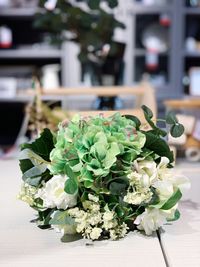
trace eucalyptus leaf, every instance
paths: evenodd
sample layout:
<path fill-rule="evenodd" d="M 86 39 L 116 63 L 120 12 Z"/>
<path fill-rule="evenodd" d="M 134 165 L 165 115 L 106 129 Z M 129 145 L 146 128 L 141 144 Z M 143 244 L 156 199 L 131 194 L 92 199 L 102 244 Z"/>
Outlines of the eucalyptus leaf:
<path fill-rule="evenodd" d="M 42 176 L 35 176 L 37 177 L 27 178 L 25 181 L 26 183 L 32 186 L 37 187 L 38 187 L 42 180 Z"/>
<path fill-rule="evenodd" d="M 34 167 L 33 163 L 28 159 L 23 159 L 25 160 L 20 160 L 20 164 L 19 165 L 22 172 L 23 173 L 24 173 L 33 167 Z"/>
<path fill-rule="evenodd" d="M 171 124 L 172 125 L 177 123 L 178 121 L 178 119 L 176 117 L 174 112 L 172 111 L 171 111 L 167 113 L 166 118 L 166 122 L 167 124 Z"/>
<path fill-rule="evenodd" d="M 74 218 L 73 218 L 69 216 L 67 211 L 56 211 L 53 216 L 49 222 L 51 225 L 74 225 L 75 223 L 75 222 Z"/>
<path fill-rule="evenodd" d="M 37 163 L 37 164 L 46 162 L 47 163 L 44 159 L 35 153 L 30 149 L 26 148 L 27 149 L 23 149 L 20 153 L 19 156 L 19 160 L 22 160 L 27 159 L 31 160 L 34 165 Z"/>
<path fill-rule="evenodd" d="M 26 159 L 22 160 L 20 160 L 20 168 L 23 174 L 23 177 L 22 177 L 24 181 L 29 184 L 36 187 L 39 186 L 42 181 L 43 181 L 47 182 L 52 176 L 47 168 L 46 164 L 42 165 L 42 167 L 34 166 L 32 162 L 30 160 Z M 43 172 L 41 171 L 46 170 Z M 30 174 L 30 178 L 29 176 Z"/>
<path fill-rule="evenodd" d="M 144 114 L 146 120 L 151 127 L 152 128 L 151 132 L 155 135 L 165 137 L 167 134 L 167 132 L 163 130 L 156 126 L 157 125 L 153 122 L 152 118 L 153 120 L 153 114 L 152 112 L 147 106 L 143 105 L 142 107 Z"/>
<path fill-rule="evenodd" d="M 151 109 L 149 109 L 146 105 L 142 105 L 141 107 L 144 113 L 146 119 L 148 120 L 153 118 L 153 111 L 152 113 Z"/>
<path fill-rule="evenodd" d="M 28 170 L 23 174 L 22 179 L 25 180 L 29 178 L 35 177 L 41 175 L 43 174 L 41 173 L 44 173 L 47 168 L 46 164 L 43 164 L 35 166 Z"/>
<path fill-rule="evenodd" d="M 181 136 L 184 132 L 184 126 L 182 124 L 176 123 L 174 126 L 173 124 L 170 130 L 170 134 L 174 137 L 176 138 Z"/>

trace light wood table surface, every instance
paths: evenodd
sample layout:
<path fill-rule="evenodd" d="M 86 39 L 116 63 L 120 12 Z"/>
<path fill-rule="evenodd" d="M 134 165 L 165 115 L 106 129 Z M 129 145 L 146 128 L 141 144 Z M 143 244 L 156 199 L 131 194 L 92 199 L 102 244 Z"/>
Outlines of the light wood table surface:
<path fill-rule="evenodd" d="M 15 198 L 20 188 L 20 173 L 17 161 L 11 160 L 9 161 L 0 161 L 0 179 L 1 183 L 0 190 L 0 267 L 62 267 L 66 266 L 73 267 L 79 266 L 84 267 L 127 267 L 131 266 L 140 267 L 166 267 L 159 241 L 156 235 L 153 237 L 146 237 L 138 233 L 130 233 L 125 239 L 118 241 L 102 241 L 96 242 L 91 246 L 86 246 L 86 240 L 81 240 L 70 243 L 61 243 L 59 234 L 52 230 L 41 230 L 34 224 L 29 222 L 34 216 L 34 211 L 22 202 Z"/>
<path fill-rule="evenodd" d="M 86 246 L 87 241 L 83 240 L 76 241 L 72 243 L 61 243 L 59 234 L 52 230 L 40 230 L 35 224 L 28 222 L 34 218 L 34 211 L 24 203 L 15 198 L 20 188 L 21 180 L 17 160 L 7 160 L 5 161 L 0 161 L 0 182 L 1 180 L 0 192 L 0 267 L 62 267 L 66 266 L 73 267 L 79 266 L 88 267 L 92 266 L 96 267 L 124 267 L 128 266 L 141 267 L 162 267 L 166 266 L 173 267 L 200 267 L 200 174 L 200 168 L 199 164 L 192 164 L 182 163 L 177 165 L 177 169 L 181 171 L 191 179 L 192 187 L 191 191 L 186 194 L 180 206 L 182 216 L 180 220 L 170 225 L 164 225 L 164 231 L 161 231 L 161 240 L 162 250 L 157 236 L 151 237 L 146 237 L 138 233 L 130 233 L 126 238 L 119 241 L 104 241 L 96 242 L 91 246 Z M 165 264 L 164 255 L 168 264 Z"/>
<path fill-rule="evenodd" d="M 173 223 L 173 225 L 164 225 L 164 232 L 161 233 L 161 241 L 167 260 L 169 267 L 200 267 L 200 163 L 192 163 L 183 162 L 179 164 L 178 163 L 176 168 L 189 178 L 191 182 L 191 190 L 186 193 L 183 200 L 180 204 L 181 217 L 179 221 Z"/>

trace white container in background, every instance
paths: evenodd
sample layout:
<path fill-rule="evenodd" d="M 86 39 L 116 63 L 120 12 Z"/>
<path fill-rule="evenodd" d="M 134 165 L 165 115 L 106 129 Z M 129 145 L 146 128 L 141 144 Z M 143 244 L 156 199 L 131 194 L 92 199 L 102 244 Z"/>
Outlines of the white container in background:
<path fill-rule="evenodd" d="M 9 98 L 10 99 L 15 97 L 16 96 L 17 80 L 14 78 L 7 77 L 3 78 L 0 77 L 0 99 L 5 99 Z"/>
<path fill-rule="evenodd" d="M 187 51 L 191 52 L 195 52 L 197 49 L 196 42 L 195 38 L 191 37 L 188 37 L 185 42 L 185 46 Z"/>
<path fill-rule="evenodd" d="M 42 69 L 42 87 L 45 89 L 55 89 L 59 87 L 59 81 L 58 72 L 60 68 L 61 67 L 57 64 L 53 64 L 49 65 L 45 65 Z"/>
<path fill-rule="evenodd" d="M 1 26 L 0 29 L 0 48 L 10 48 L 12 45 L 12 33 L 11 29 L 6 26 Z"/>
<path fill-rule="evenodd" d="M 150 70 L 156 70 L 158 68 L 159 64 L 159 56 L 157 52 L 153 51 L 147 51 L 145 57 L 145 64 L 147 69 Z"/>

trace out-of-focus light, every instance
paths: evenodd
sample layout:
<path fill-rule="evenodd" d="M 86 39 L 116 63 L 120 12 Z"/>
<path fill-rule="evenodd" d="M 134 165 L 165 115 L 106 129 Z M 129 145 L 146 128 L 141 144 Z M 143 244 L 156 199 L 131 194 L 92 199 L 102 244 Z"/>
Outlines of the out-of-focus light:
<path fill-rule="evenodd" d="M 54 10 L 56 6 L 57 2 L 57 0 L 47 0 L 44 5 L 45 8 L 50 11 Z"/>

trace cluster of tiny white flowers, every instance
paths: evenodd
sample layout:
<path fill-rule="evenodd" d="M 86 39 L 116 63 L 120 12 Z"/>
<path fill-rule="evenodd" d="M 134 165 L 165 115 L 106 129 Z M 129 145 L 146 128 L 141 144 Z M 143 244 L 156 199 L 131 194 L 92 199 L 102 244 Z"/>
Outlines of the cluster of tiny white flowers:
<path fill-rule="evenodd" d="M 96 240 L 100 238 L 103 231 L 108 231 L 110 238 L 114 240 L 118 238 L 123 237 L 126 235 L 128 228 L 126 224 L 119 225 L 117 219 L 115 219 L 115 215 L 114 211 L 109 210 L 108 206 L 105 206 L 103 212 L 100 211 L 99 198 L 91 194 L 88 195 L 89 200 L 83 201 L 83 206 L 84 210 L 77 208 L 79 207 L 73 208 L 68 210 L 68 214 L 75 219 L 76 227 L 77 232 L 82 234 L 82 236 L 89 239 Z"/>
<path fill-rule="evenodd" d="M 99 238 L 101 234 L 102 230 L 98 226 L 102 221 L 102 216 L 100 210 L 100 206 L 97 202 L 99 201 L 99 198 L 90 194 L 88 196 L 89 200 L 84 201 L 83 204 L 84 210 L 79 209 L 78 207 L 74 208 L 68 210 L 68 214 L 75 219 L 76 226 L 76 230 L 77 232 L 82 234 L 84 238 L 88 238 L 94 240 Z"/>
<path fill-rule="evenodd" d="M 113 240 L 115 240 L 119 238 L 124 237 L 127 233 L 129 228 L 128 228 L 127 224 L 123 222 L 121 225 L 119 225 L 116 227 L 112 229 L 111 228 L 109 232 L 110 234 L 110 238 Z"/>
<path fill-rule="evenodd" d="M 124 201 L 130 204 L 136 205 L 140 205 L 143 201 L 143 203 L 147 203 L 151 200 L 152 196 L 152 192 L 150 190 L 140 189 L 139 191 L 137 187 L 136 191 L 132 192 L 128 192 L 126 196 L 124 197 Z"/>
<path fill-rule="evenodd" d="M 109 210 L 108 206 L 105 206 L 105 211 L 103 215 L 103 226 L 105 230 L 108 230 L 117 226 L 117 222 L 114 218 L 114 212 Z"/>
<path fill-rule="evenodd" d="M 128 193 L 125 195 L 124 200 L 126 202 L 130 204 L 136 205 L 140 205 L 142 203 L 147 203 L 151 200 L 152 194 L 150 187 L 151 184 L 154 179 L 151 180 L 149 175 L 148 177 L 147 173 L 142 170 L 144 169 L 139 169 L 138 172 L 135 171 L 128 175 L 128 180 L 129 178 L 130 185 L 128 189 Z M 141 170 L 141 174 L 140 171 L 140 170 Z"/>
<path fill-rule="evenodd" d="M 27 203 L 31 206 L 34 206 L 35 204 L 36 195 L 37 193 L 37 189 L 34 187 L 26 183 L 23 183 L 21 187 L 21 190 L 17 197 L 19 199 Z"/>

